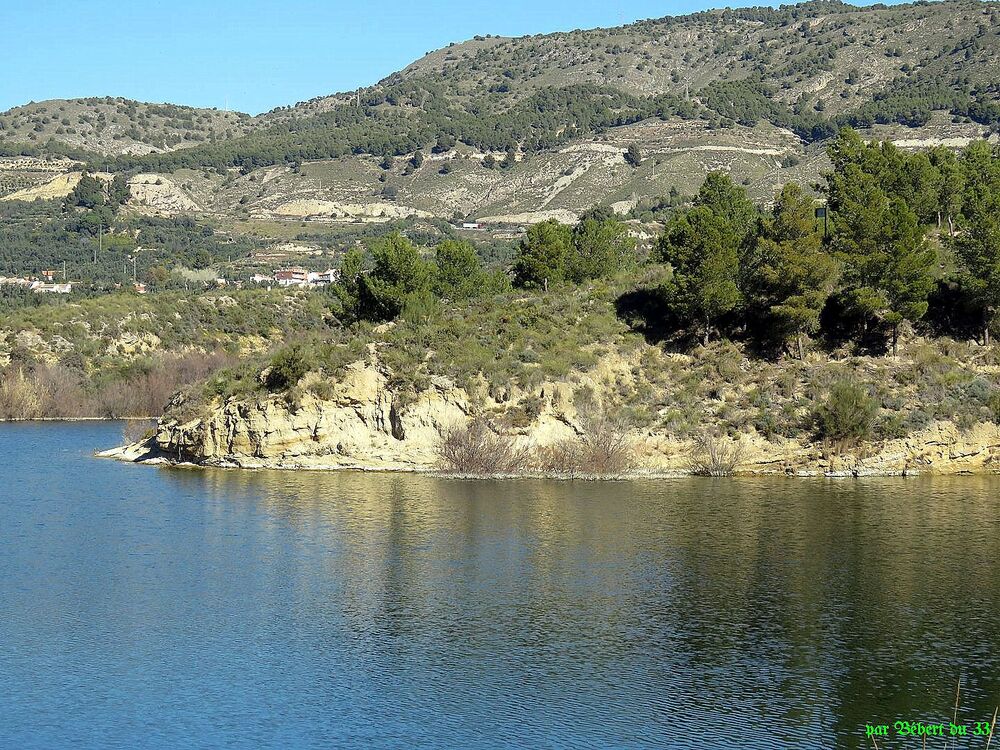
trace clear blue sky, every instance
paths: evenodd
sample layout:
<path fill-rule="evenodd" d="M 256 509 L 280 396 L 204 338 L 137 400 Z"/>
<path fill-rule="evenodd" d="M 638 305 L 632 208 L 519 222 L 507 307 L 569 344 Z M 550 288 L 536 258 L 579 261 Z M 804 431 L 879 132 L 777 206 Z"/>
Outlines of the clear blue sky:
<path fill-rule="evenodd" d="M 5 8 L 0 54 L 0 111 L 34 100 L 104 95 L 123 96 L 139 100 L 236 109 L 255 114 L 278 106 L 371 84 L 432 50 L 480 34 L 519 35 L 623 24 L 637 19 L 682 14 L 726 3 L 707 0 L 496 0 L 489 2 L 386 0 L 378 3 L 301 0 L 17 0 Z M 766 4 L 762 0 L 727 4 Z"/>

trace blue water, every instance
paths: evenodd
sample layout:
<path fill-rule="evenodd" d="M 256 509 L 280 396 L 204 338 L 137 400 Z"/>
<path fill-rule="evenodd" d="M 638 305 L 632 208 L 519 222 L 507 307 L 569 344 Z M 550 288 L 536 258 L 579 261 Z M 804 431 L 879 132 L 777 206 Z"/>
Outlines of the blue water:
<path fill-rule="evenodd" d="M 1000 696 L 1000 512 L 1000 480 L 978 479 L 849 482 L 694 480 L 616 483 L 472 482 L 400 475 L 161 470 L 94 459 L 90 452 L 119 442 L 120 426 L 112 424 L 0 425 L 0 748 L 318 748 L 865 747 L 863 724 L 903 719 L 950 720 L 958 677 L 963 679 L 960 721 L 988 720 Z"/>

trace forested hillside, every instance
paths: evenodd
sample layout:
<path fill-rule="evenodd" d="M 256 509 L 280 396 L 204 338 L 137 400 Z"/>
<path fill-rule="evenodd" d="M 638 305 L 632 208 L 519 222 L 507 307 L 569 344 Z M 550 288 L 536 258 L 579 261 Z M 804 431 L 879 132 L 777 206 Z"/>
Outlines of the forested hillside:
<path fill-rule="evenodd" d="M 400 73 L 356 94 L 322 99 L 257 118 L 256 131 L 243 139 L 119 164 L 164 169 L 197 165 L 253 167 L 289 161 L 335 157 L 350 153 L 403 154 L 433 143 L 446 150 L 455 140 L 485 150 L 537 152 L 618 125 L 648 118 L 702 117 L 718 128 L 767 122 L 790 129 L 806 141 L 831 137 L 842 124 L 858 127 L 892 123 L 923 126 L 937 110 L 954 118 L 994 127 L 1000 120 L 998 77 L 1000 70 L 1000 12 L 991 3 L 957 1 L 863 8 L 825 1 L 784 8 L 716 11 L 636 23 L 625 27 L 511 39 L 481 38 L 431 54 Z"/>
<path fill-rule="evenodd" d="M 253 118 L 222 112 L 136 103 L 119 99 L 93 99 L 25 106 L 0 115 L 0 142 L 43 144 L 49 140 L 122 156 L 113 168 L 168 171 L 191 166 L 254 167 L 355 154 L 401 155 L 432 145 L 445 152 L 457 141 L 482 150 L 536 152 L 643 118 L 704 118 L 714 129 L 767 122 L 790 129 L 806 141 L 828 138 L 844 123 L 862 129 L 879 123 L 924 126 L 935 111 L 992 128 L 1000 121 L 1000 12 L 994 4 L 964 0 L 861 8 L 825 0 L 795 6 L 714 11 L 638 22 L 622 27 L 508 39 L 484 36 L 431 53 L 399 73 L 357 92 L 320 98 Z"/>
<path fill-rule="evenodd" d="M 846 124 L 869 140 L 890 141 L 907 150 L 943 146 L 954 149 L 994 136 L 1000 127 L 1000 13 L 994 3 L 960 0 L 905 5 L 857 7 L 823 0 L 789 7 L 714 11 L 638 22 L 623 27 L 509 38 L 482 36 L 435 51 L 375 85 L 282 108 L 257 116 L 106 98 L 42 102 L 0 113 L 0 201 L 63 200 L 83 173 L 127 176 L 132 190 L 127 209 L 145 213 L 191 216 L 275 242 L 299 237 L 310 221 L 324 233 L 342 226 L 416 219 L 480 222 L 507 237 L 548 218 L 570 223 L 598 204 L 644 222 L 661 220 L 666 210 L 697 191 L 708 171 L 724 171 L 757 201 L 770 201 L 783 184 L 794 180 L 809 192 L 829 167 L 825 144 Z"/>

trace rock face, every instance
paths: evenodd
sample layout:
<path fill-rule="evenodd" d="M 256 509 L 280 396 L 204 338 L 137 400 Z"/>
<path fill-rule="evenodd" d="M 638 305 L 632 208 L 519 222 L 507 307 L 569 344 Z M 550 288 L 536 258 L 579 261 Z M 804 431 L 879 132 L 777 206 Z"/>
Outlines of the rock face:
<path fill-rule="evenodd" d="M 404 405 L 387 386 L 387 377 L 373 368 L 358 364 L 349 367 L 345 376 L 333 386 L 333 393 L 322 400 L 308 393 L 294 407 L 278 396 L 248 401 L 231 400 L 213 410 L 209 417 L 184 423 L 161 421 L 155 438 L 157 449 L 167 458 L 208 465 L 260 467 L 368 468 L 390 470 L 416 470 L 434 467 L 441 432 L 466 420 L 467 395 L 446 381 L 439 381 L 413 402 Z"/>
<path fill-rule="evenodd" d="M 257 399 L 231 399 L 212 408 L 207 416 L 184 422 L 168 418 L 161 420 L 150 451 L 123 449 L 114 455 L 125 460 L 154 460 L 223 467 L 432 471 L 438 467 L 441 436 L 450 428 L 468 423 L 472 412 L 499 411 L 513 400 L 507 392 L 495 399 L 471 396 L 444 378 L 435 378 L 429 388 L 407 400 L 392 391 L 387 376 L 371 365 L 356 362 L 322 399 L 307 391 L 294 406 L 279 394 Z M 906 438 L 840 451 L 822 445 L 786 439 L 770 441 L 753 432 L 731 442 L 740 452 L 737 473 L 831 476 L 992 473 L 1000 471 L 1000 424 L 980 424 L 963 431 L 950 422 L 939 422 Z M 545 383 L 535 394 L 542 406 L 530 424 L 508 430 L 523 446 L 543 447 L 579 437 L 581 430 L 570 387 L 565 383 Z M 648 475 L 689 474 L 694 443 L 657 432 L 636 430 L 625 436 L 635 458 L 636 473 Z"/>

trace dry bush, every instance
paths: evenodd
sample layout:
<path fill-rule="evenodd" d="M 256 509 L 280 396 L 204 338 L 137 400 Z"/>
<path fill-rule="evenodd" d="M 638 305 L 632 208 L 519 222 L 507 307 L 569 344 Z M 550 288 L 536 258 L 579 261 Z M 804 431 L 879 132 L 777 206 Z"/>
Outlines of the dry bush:
<path fill-rule="evenodd" d="M 80 377 L 73 371 L 61 365 L 39 365 L 29 370 L 20 366 L 9 367 L 0 374 L 0 419 L 74 418 L 88 415 L 87 397 L 80 384 Z"/>
<path fill-rule="evenodd" d="M 516 439 L 496 433 L 483 419 L 475 419 L 465 425 L 452 428 L 445 432 L 439 447 L 440 459 L 443 468 L 451 472 L 479 476 L 495 476 L 523 472 L 528 465 L 528 451 L 517 445 Z"/>
<path fill-rule="evenodd" d="M 9 420 L 30 419 L 36 419 L 42 416 L 43 400 L 43 394 L 34 379 L 25 374 L 24 369 L 20 367 L 15 368 L 11 367 L 4 371 L 0 380 L 0 418 Z"/>
<path fill-rule="evenodd" d="M 240 361 L 238 357 L 223 351 L 216 351 L 208 353 L 197 351 L 192 351 L 168 358 L 179 382 L 190 383 L 203 380 L 209 375 L 224 367 L 232 367 Z"/>
<path fill-rule="evenodd" d="M 89 417 L 122 418 L 159 416 L 173 394 L 186 385 L 204 380 L 211 373 L 236 361 L 230 354 L 189 352 L 175 355 L 161 355 L 149 361 L 146 366 L 97 384 L 88 381 L 79 371 L 61 364 L 36 364 L 30 369 L 20 366 L 11 366 L 0 372 L 0 419 L 72 418 Z"/>
<path fill-rule="evenodd" d="M 94 396 L 94 410 L 97 416 L 114 419 L 153 416 L 146 411 L 147 398 L 142 386 L 134 380 L 128 381 L 116 381 L 101 388 Z"/>
<path fill-rule="evenodd" d="M 564 440 L 538 449 L 535 458 L 535 467 L 544 472 L 569 476 L 617 477 L 625 475 L 635 468 L 635 461 L 624 421 L 601 418 L 594 420 L 584 420 L 583 433 L 579 438 Z"/>
<path fill-rule="evenodd" d="M 79 373 L 63 365 L 46 365 L 36 367 L 31 374 L 37 384 L 42 402 L 39 416 L 49 418 L 75 418 L 92 416 L 93 412 L 89 397 L 85 391 Z"/>
<path fill-rule="evenodd" d="M 576 476 L 581 472 L 584 465 L 582 440 L 574 439 L 566 439 L 550 445 L 539 447 L 536 452 L 534 462 L 537 469 L 546 473 L 570 476 Z"/>
<path fill-rule="evenodd" d="M 584 473 L 599 476 L 621 476 L 635 468 L 635 461 L 631 443 L 627 435 L 627 426 L 623 420 L 605 418 L 586 422 L 582 442 L 583 446 L 582 455 Z"/>
<path fill-rule="evenodd" d="M 696 439 L 689 456 L 689 468 L 692 474 L 699 476 L 722 477 L 731 476 L 745 457 L 745 451 L 742 443 L 725 438 L 721 438 L 707 433 L 701 435 Z"/>
<path fill-rule="evenodd" d="M 185 385 L 202 381 L 215 371 L 235 363 L 237 359 L 224 353 L 187 352 L 182 354 L 160 356 L 148 368 L 130 377 L 108 384 L 96 394 L 96 408 L 100 415 L 113 418 L 130 417 L 151 417 L 161 415 L 164 407 L 173 395 Z"/>

